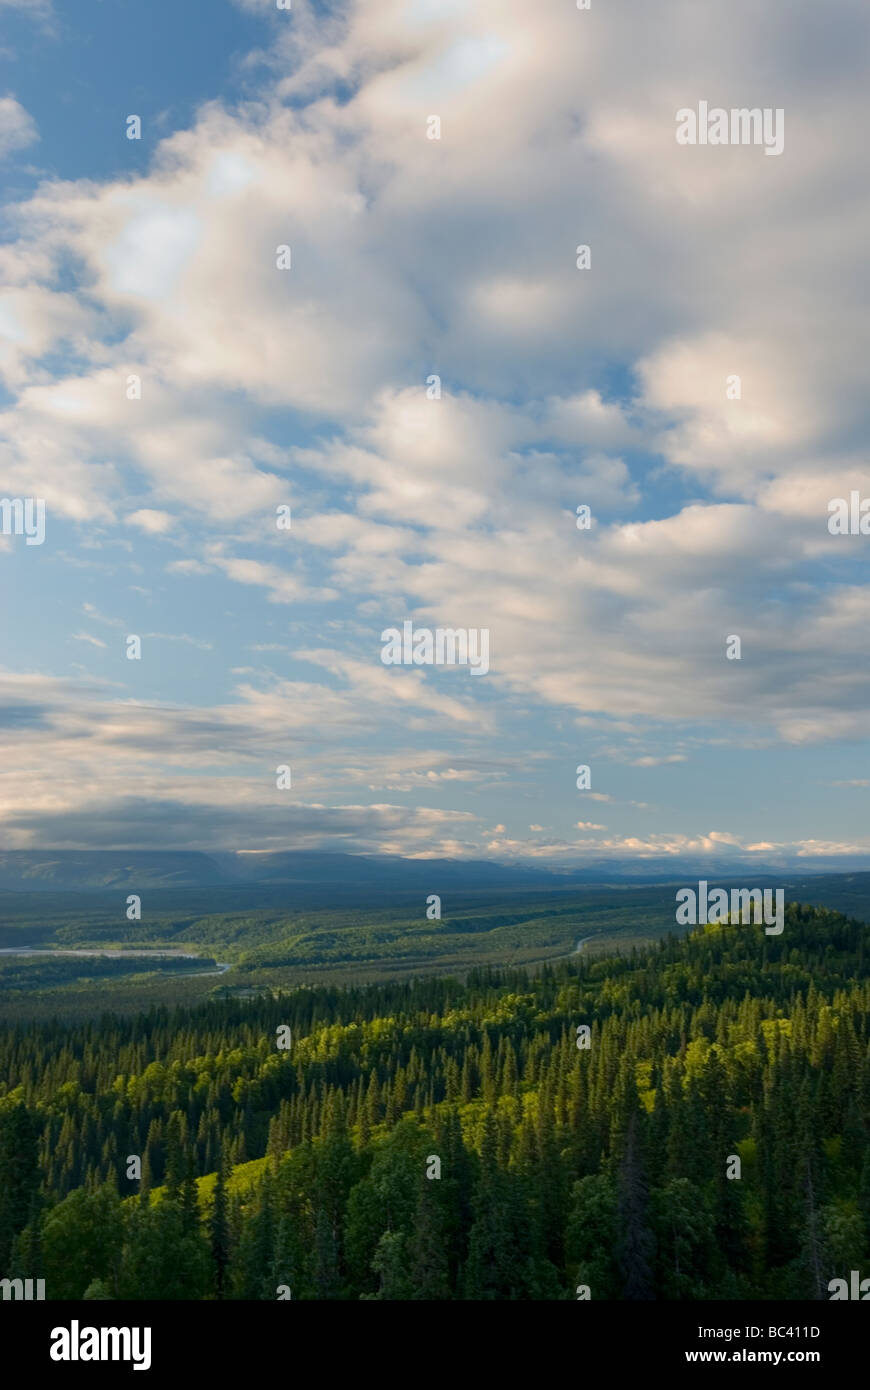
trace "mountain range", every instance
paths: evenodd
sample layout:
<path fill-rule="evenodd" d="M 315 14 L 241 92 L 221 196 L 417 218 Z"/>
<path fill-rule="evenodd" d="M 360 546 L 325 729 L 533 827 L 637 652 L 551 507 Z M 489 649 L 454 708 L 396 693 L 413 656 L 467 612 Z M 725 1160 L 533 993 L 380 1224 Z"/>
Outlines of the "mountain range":
<path fill-rule="evenodd" d="M 545 868 L 530 860 L 509 864 L 494 861 L 370 856 L 328 852 L 290 851 L 259 853 L 224 851 L 208 854 L 196 851 L 0 850 L 0 892 L 131 890 L 146 888 L 238 888 L 247 885 L 290 884 L 330 887 L 359 887 L 433 892 L 448 889 L 564 888 L 585 884 L 680 882 L 697 878 L 740 880 L 750 887 L 763 880 L 783 882 L 783 877 L 868 868 L 866 862 L 844 863 L 842 859 L 782 864 L 727 857 L 665 857 L 657 859 L 603 859 L 580 868 Z"/>

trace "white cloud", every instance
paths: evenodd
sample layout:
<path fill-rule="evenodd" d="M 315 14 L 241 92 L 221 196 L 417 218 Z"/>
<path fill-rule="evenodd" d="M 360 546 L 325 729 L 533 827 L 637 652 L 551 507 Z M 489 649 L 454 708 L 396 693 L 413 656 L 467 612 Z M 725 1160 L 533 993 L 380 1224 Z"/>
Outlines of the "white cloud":
<path fill-rule="evenodd" d="M 15 151 L 25 148 L 37 141 L 39 137 L 35 121 L 20 103 L 11 95 L 0 97 L 0 158 L 4 158 Z"/>
<path fill-rule="evenodd" d="M 170 530 L 174 523 L 174 518 L 167 512 L 146 508 L 130 513 L 126 519 L 127 523 L 135 526 L 148 534 L 164 534 Z"/>

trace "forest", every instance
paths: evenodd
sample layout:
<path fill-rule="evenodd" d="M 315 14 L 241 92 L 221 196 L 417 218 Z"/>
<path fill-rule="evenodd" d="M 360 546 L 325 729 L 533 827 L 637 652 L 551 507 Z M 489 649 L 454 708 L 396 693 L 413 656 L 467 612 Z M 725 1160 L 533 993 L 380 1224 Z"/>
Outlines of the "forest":
<path fill-rule="evenodd" d="M 354 987 L 322 985 L 85 1022 L 40 1020 L 0 1026 L 0 1277 L 45 1278 L 47 1299 L 591 1300 L 827 1299 L 830 1280 L 870 1269 L 870 987 L 867 968 L 870 928 L 837 912 L 789 904 L 781 937 L 735 921 L 660 940 L 617 956 L 575 957 L 528 972 L 484 967 L 457 978 L 434 977 Z"/>
<path fill-rule="evenodd" d="M 63 1016 L 70 1021 L 89 1019 L 105 1011 L 140 1012 L 158 1004 L 182 1005 L 216 996 L 239 997 L 290 986 L 376 983 L 494 966 L 530 969 L 572 954 L 580 937 L 611 950 L 665 934 L 675 924 L 673 887 L 590 888 L 530 893 L 491 889 L 445 895 L 441 919 L 426 919 L 426 893 L 383 898 L 368 888 L 349 903 L 344 889 L 330 906 L 328 891 L 317 907 L 300 907 L 295 884 L 247 892 L 235 908 L 226 891 L 167 890 L 144 899 L 142 920 L 127 921 L 121 895 L 0 894 L 0 1019 L 14 1022 Z M 195 953 L 201 964 L 174 962 L 161 951 Z M 86 952 L 107 949 L 123 953 L 108 966 Z M 229 970 L 217 983 L 204 972 L 220 960 Z M 267 891 L 274 899 L 267 907 L 259 900 Z M 150 952 L 152 959 L 136 958 L 132 951 Z M 26 955 L 35 949 L 54 954 Z"/>
<path fill-rule="evenodd" d="M 488 967 L 534 970 L 571 956 L 581 940 L 584 954 L 621 953 L 665 936 L 675 928 L 675 882 L 593 883 L 563 888 L 450 885 L 456 865 L 428 867 L 414 891 L 371 882 L 299 883 L 149 888 L 142 900 L 142 918 L 127 920 L 122 891 L 0 892 L 0 1021 L 19 1023 L 57 1018 L 82 1022 L 108 1011 L 133 1015 L 163 1005 L 173 1009 L 215 998 L 242 998 L 303 985 L 355 985 L 407 980 L 439 974 L 457 976 Z M 788 882 L 760 877 L 759 884 L 783 889 L 788 899 L 830 908 L 861 920 L 870 920 L 870 873 L 818 874 Z M 428 889 L 443 893 L 441 919 L 426 918 Z M 108 963 L 87 952 L 111 950 L 122 954 Z M 403 870 L 421 874 L 420 864 L 403 860 Z M 172 953 L 194 954 L 197 961 L 172 960 Z M 366 862 L 344 873 L 374 872 Z M 731 880 L 715 877 L 716 886 L 727 888 Z"/>

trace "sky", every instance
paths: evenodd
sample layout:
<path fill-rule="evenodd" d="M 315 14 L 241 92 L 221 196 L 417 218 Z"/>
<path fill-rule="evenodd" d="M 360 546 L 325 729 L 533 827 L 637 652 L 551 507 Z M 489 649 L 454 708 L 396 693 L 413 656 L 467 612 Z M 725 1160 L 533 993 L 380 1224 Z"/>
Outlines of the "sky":
<path fill-rule="evenodd" d="M 870 496 L 867 371 L 870 214 L 865 132 L 870 13 L 862 0 L 709 3 L 540 0 L 349 0 L 343 4 L 233 0 L 0 0 L 0 498 L 44 501 L 45 540 L 33 545 L 9 523 L 0 537 L 0 843 L 2 848 L 326 850 L 566 864 L 704 853 L 719 860 L 850 865 L 869 855 L 867 536 L 830 533 L 831 499 Z M 489 633 L 489 667 L 383 664 L 382 632 L 406 623 Z M 700 105 L 782 111 L 784 146 L 679 144 L 677 112 Z"/>

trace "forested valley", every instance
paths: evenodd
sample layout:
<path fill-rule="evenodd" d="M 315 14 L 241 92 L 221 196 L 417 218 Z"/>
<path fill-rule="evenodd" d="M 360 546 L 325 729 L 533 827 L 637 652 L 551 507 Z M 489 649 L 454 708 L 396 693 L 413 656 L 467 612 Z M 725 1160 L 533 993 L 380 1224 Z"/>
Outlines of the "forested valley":
<path fill-rule="evenodd" d="M 870 1268 L 870 982 L 867 969 L 870 928 L 833 911 L 790 905 L 781 937 L 741 923 L 708 927 L 611 958 L 573 958 L 530 976 L 517 970 L 478 969 L 466 975 L 356 988 L 322 986 L 85 1023 L 33 1022 L 0 1026 L 0 1277 L 45 1278 L 47 1299 L 561 1300 L 565 1299 L 826 1299 L 829 1280 Z M 141 1178 L 129 1178 L 131 1156 L 141 1160 Z"/>

